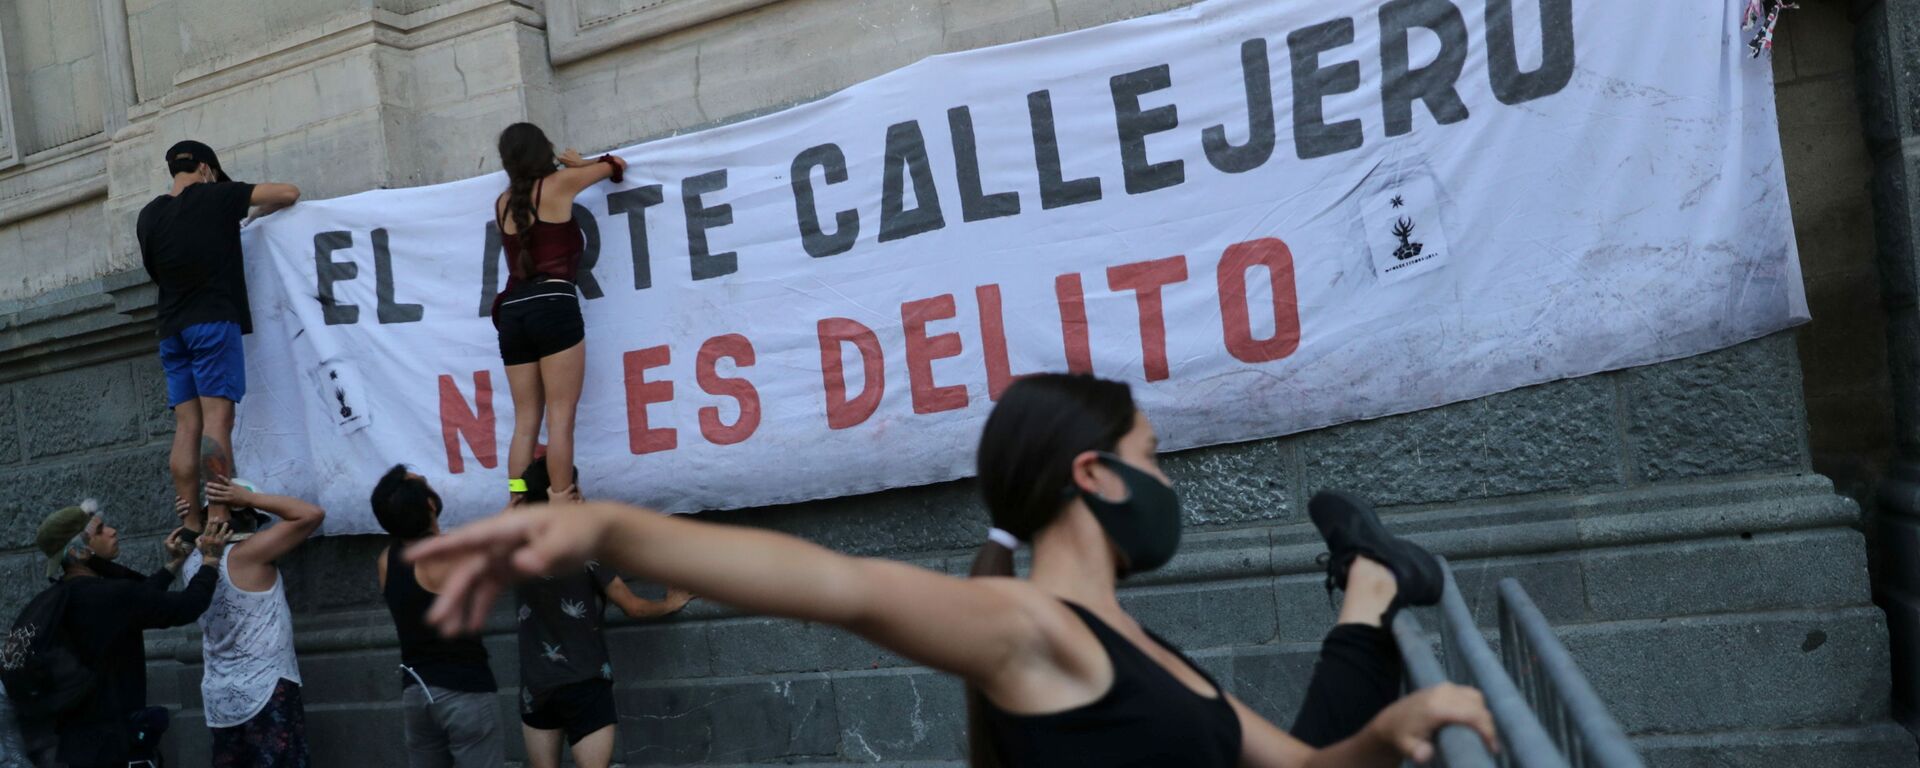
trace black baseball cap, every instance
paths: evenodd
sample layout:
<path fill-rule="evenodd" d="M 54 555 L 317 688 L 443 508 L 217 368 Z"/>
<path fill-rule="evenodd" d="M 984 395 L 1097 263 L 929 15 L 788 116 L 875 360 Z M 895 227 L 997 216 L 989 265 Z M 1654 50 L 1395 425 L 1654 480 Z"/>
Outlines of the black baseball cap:
<path fill-rule="evenodd" d="M 176 159 L 189 159 L 206 164 L 215 171 L 217 181 L 228 182 L 232 180 L 222 169 L 216 154 L 209 146 L 201 142 L 192 140 L 183 140 L 174 145 L 166 152 L 166 159 L 169 165 Z"/>

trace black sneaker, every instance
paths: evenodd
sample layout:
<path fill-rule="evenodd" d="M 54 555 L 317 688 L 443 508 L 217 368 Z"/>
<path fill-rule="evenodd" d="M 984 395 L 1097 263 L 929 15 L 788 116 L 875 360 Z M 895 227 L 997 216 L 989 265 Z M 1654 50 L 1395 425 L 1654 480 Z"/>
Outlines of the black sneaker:
<path fill-rule="evenodd" d="M 1382 564 L 1394 574 L 1397 584 L 1394 606 L 1428 606 L 1438 603 L 1444 587 L 1444 576 L 1439 561 L 1423 548 L 1389 532 L 1368 502 L 1356 496 L 1338 491 L 1320 491 L 1309 501 L 1309 515 L 1326 543 L 1330 556 L 1327 560 L 1327 588 L 1345 590 L 1350 565 L 1356 557 L 1363 556 Z"/>

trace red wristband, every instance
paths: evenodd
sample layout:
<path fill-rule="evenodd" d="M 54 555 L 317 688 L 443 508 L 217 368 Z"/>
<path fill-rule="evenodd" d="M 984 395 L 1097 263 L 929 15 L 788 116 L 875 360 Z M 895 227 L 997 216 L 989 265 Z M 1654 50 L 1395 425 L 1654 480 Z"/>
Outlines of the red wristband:
<path fill-rule="evenodd" d="M 596 161 L 608 164 L 613 169 L 610 179 L 615 183 L 619 183 L 623 182 L 624 168 L 611 154 L 605 154 L 598 158 Z"/>

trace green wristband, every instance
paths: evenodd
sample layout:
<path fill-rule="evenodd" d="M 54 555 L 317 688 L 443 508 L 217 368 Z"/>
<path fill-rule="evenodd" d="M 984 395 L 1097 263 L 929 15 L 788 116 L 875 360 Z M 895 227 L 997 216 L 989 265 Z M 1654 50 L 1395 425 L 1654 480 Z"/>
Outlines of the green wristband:
<path fill-rule="evenodd" d="M 510 478 L 508 482 L 509 491 L 512 493 L 525 493 L 529 490 L 526 481 L 520 478 Z"/>

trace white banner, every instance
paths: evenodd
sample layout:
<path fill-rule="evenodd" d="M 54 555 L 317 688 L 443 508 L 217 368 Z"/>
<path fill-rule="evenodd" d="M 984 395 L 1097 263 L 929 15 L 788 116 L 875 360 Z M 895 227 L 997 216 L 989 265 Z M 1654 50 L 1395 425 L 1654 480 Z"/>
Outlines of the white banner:
<path fill-rule="evenodd" d="M 1746 58 L 1735 2 L 1504 0 L 1278 3 L 1267 0 L 1209 0 L 1185 9 L 1039 40 L 931 58 L 827 97 L 765 117 L 627 148 L 628 180 L 584 192 L 574 210 L 590 242 L 583 279 L 588 365 L 576 446 L 585 491 L 680 511 L 765 505 L 948 480 L 970 474 L 979 427 L 1009 376 L 1074 368 L 1128 381 L 1170 449 L 1262 438 L 1461 401 L 1532 384 L 1703 353 L 1807 320 L 1785 189 L 1768 65 Z M 499 173 L 449 184 L 305 202 L 245 230 L 256 331 L 247 343 L 250 383 L 236 438 L 242 476 L 329 507 L 328 533 L 376 532 L 367 493 L 385 467 L 405 461 L 434 480 L 456 524 L 502 507 L 513 410 L 486 307 L 503 278 L 490 207 L 505 179 Z"/>

